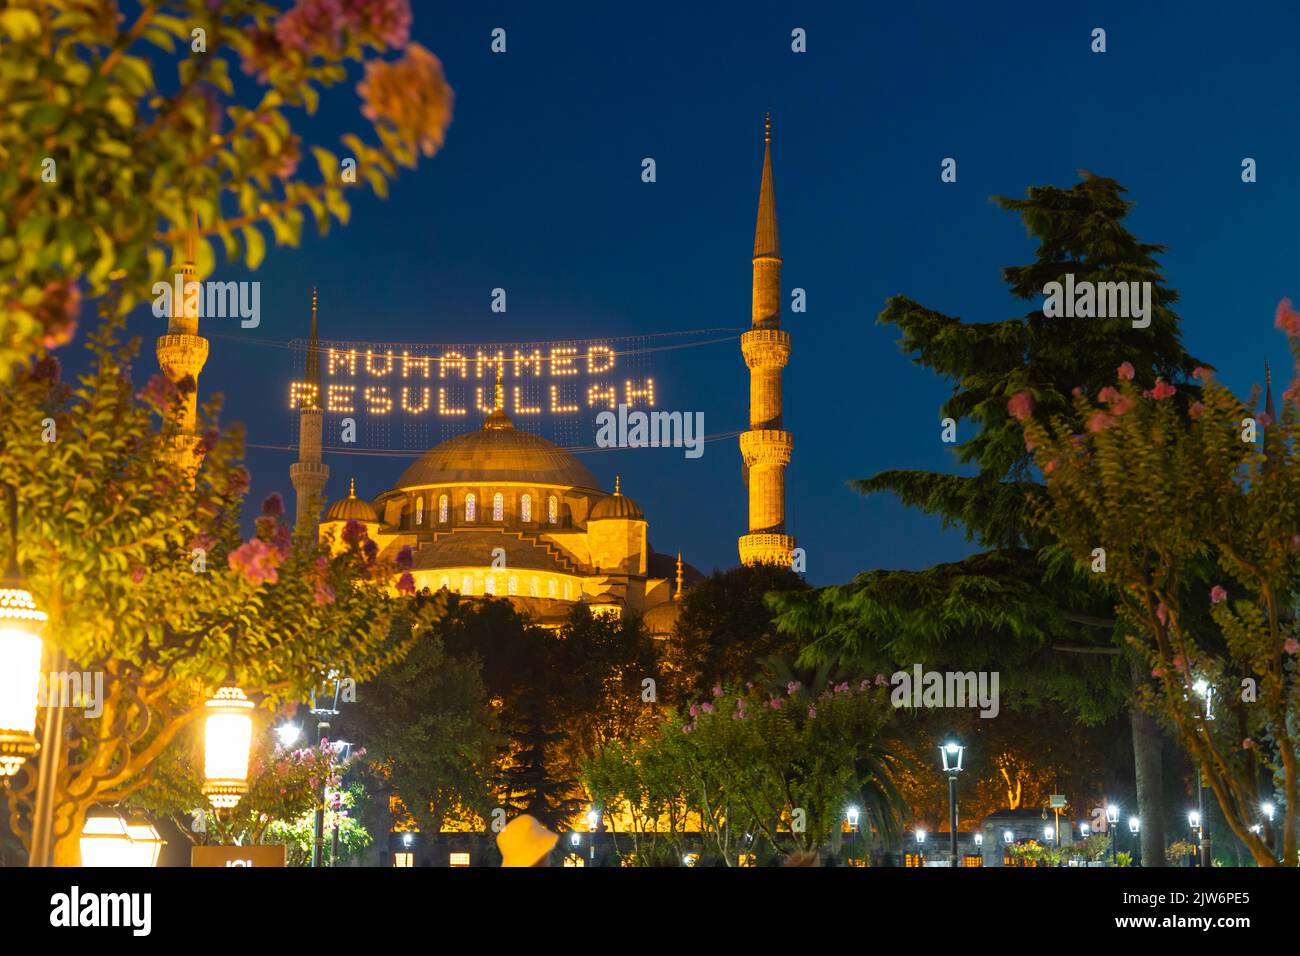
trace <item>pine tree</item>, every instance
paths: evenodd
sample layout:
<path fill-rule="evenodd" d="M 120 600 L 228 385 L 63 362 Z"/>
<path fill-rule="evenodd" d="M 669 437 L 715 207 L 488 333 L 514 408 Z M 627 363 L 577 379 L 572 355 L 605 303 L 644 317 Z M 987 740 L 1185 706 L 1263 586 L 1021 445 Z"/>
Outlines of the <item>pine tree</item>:
<path fill-rule="evenodd" d="M 1114 602 L 1101 577 L 1078 565 L 1030 518 L 1043 492 L 1020 426 L 1008 411 L 1009 398 L 1026 390 L 1034 397 L 1037 415 L 1074 417 L 1071 394 L 1078 387 L 1091 394 L 1113 381 L 1119 364 L 1132 362 L 1139 382 L 1178 382 L 1180 401 L 1196 391 L 1185 386 L 1197 362 L 1183 348 L 1174 307 L 1178 294 L 1166 286 L 1156 258 L 1165 248 L 1140 242 L 1122 224 L 1132 205 L 1116 181 L 1085 172 L 1074 187 L 1032 186 L 1024 199 L 997 198 L 1000 207 L 1019 214 L 1039 246 L 1032 264 L 1003 268 L 1003 277 L 1016 299 L 1035 300 L 1052 281 L 1151 282 L 1150 326 L 1136 329 L 1128 318 L 1051 318 L 1037 306 L 1020 317 L 974 324 L 930 310 L 904 296 L 891 297 L 879 321 L 902 330 L 901 346 L 915 361 L 954 383 L 939 417 L 974 423 L 976 433 L 955 448 L 959 463 L 978 470 L 971 475 L 892 469 L 852 484 L 861 493 L 893 492 L 906 504 L 941 516 L 945 526 L 960 527 L 981 550 L 964 559 L 918 571 L 875 571 L 859 574 L 850 584 L 777 597 L 782 629 L 817 636 L 804 652 L 803 662 L 830 660 L 869 666 L 911 662 L 1002 671 L 1003 686 L 1022 708 L 1051 703 L 1092 724 L 1111 718 L 1132 702 L 1132 676 L 1112 614 Z M 1151 717 L 1132 709 L 1139 801 L 1144 822 L 1144 859 L 1163 859 L 1159 737 Z"/>

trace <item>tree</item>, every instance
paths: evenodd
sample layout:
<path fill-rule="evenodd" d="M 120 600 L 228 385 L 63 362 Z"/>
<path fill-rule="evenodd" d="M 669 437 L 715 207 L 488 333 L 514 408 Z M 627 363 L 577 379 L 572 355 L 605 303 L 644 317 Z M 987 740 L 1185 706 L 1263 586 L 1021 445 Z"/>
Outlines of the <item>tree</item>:
<path fill-rule="evenodd" d="M 923 662 L 1002 671 L 1004 691 L 1024 705 L 1052 701 L 1089 723 L 1105 722 L 1133 700 L 1131 663 L 1119 654 L 1121 631 L 1108 613 L 1111 601 L 1104 581 L 1070 561 L 1049 533 L 1029 520 L 1044 492 L 1020 428 L 1006 406 L 1011 396 L 1028 391 L 1045 415 L 1074 415 L 1071 391 L 1100 389 L 1121 361 L 1132 361 L 1142 382 L 1183 382 L 1198 363 L 1183 348 L 1173 307 L 1178 293 L 1166 287 L 1156 258 L 1164 247 L 1139 242 L 1122 223 L 1132 205 L 1116 181 L 1086 173 L 1073 188 L 1031 187 L 1024 199 L 999 198 L 1000 207 L 1018 213 L 1038 245 L 1033 263 L 1002 270 L 1011 294 L 1022 301 L 1035 299 L 1051 281 L 1151 283 L 1149 326 L 1137 329 L 1129 318 L 1048 318 L 1040 307 L 1002 322 L 972 323 L 932 311 L 901 295 L 890 299 L 879 320 L 903 331 L 902 346 L 915 362 L 953 381 L 953 394 L 940 409 L 940 418 L 974 422 L 974 434 L 956 447 L 958 463 L 977 469 L 968 475 L 892 469 L 852 484 L 861 493 L 893 492 L 906 504 L 941 516 L 946 526 L 961 527 L 980 550 L 968 558 L 918 571 L 873 571 L 860 574 L 850 583 L 779 598 L 781 628 L 815 637 L 804 653 L 808 660 L 838 659 L 868 667 Z M 1162 860 L 1159 739 L 1156 729 L 1136 708 L 1131 712 L 1139 797 L 1144 821 L 1144 857 Z"/>
<path fill-rule="evenodd" d="M 685 592 L 682 611 L 665 650 L 665 666 L 671 675 L 665 697 L 676 704 L 707 696 L 715 685 L 740 683 L 755 677 L 761 659 L 776 654 L 794 654 L 799 646 L 790 636 L 779 632 L 773 623 L 774 613 L 763 600 L 769 592 L 794 592 L 808 588 L 803 579 L 788 568 L 770 565 L 755 565 L 717 571 Z"/>
<path fill-rule="evenodd" d="M 80 296 L 112 296 L 114 315 L 124 316 L 161 281 L 169 283 L 193 214 L 199 216 L 198 279 L 212 272 L 215 257 L 207 237 L 220 237 L 227 260 L 256 269 L 264 257 L 267 226 L 279 245 L 296 245 L 308 213 L 324 234 L 332 217 L 346 224 L 350 209 L 346 192 L 364 180 L 381 197 L 400 166 L 411 167 L 440 148 L 451 113 L 452 95 L 435 56 L 409 40 L 410 10 L 408 0 L 298 0 L 288 12 L 259 0 L 146 0 L 128 25 L 112 6 L 51 0 L 37 5 L 8 5 L 0 14 L 0 245 L 0 383 L 29 358 L 71 339 Z M 343 157 L 305 141 L 290 123 L 291 111 L 316 112 L 323 91 L 348 80 L 347 63 L 365 63 L 362 112 L 372 124 L 380 146 L 369 145 L 352 133 L 342 137 Z M 249 73 L 263 92 L 252 108 L 238 103 L 232 74 Z M 174 57 L 177 79 L 167 90 L 156 87 L 154 66 Z M 297 170 L 306 147 L 318 162 L 319 181 L 311 182 Z M 403 59 L 391 63 L 371 55 L 403 49 Z"/>
<path fill-rule="evenodd" d="M 60 382 L 56 359 L 42 360 L 0 393 L 0 480 L 15 488 L 19 502 L 18 561 L 37 600 L 47 613 L 46 644 L 65 653 L 72 671 L 104 675 L 102 713 L 71 714 L 66 765 L 57 768 L 54 859 L 57 865 L 75 865 L 82 820 L 93 803 L 119 803 L 148 784 L 155 762 L 203 711 L 203 701 L 231 670 L 245 691 L 264 707 L 299 698 L 334 670 L 365 681 L 408 652 L 415 628 L 427 627 L 435 609 L 414 609 L 388 592 L 394 569 L 374 559 L 376 548 L 359 525 L 345 534 L 347 546 L 332 556 L 317 554 L 313 543 L 292 539 L 278 494 L 267 499 L 254 537 L 241 543 L 238 525 L 249 476 L 236 462 L 240 445 L 237 431 L 224 438 L 216 426 L 217 405 L 208 403 L 198 442 L 205 457 L 193 481 L 177 475 L 169 462 L 170 440 L 157 426 L 182 398 L 160 374 L 137 396 L 130 380 L 130 362 L 138 343 L 119 345 L 111 322 L 91 337 L 92 369 L 75 389 Z M 27 841 L 37 760 L 29 760 L 9 786 L 10 821 Z"/>
<path fill-rule="evenodd" d="M 357 703 L 344 714 L 340 723 L 349 739 L 364 742 L 369 753 L 368 771 L 378 791 L 396 796 L 421 830 L 437 834 L 452 819 L 458 820 L 468 814 L 486 821 L 491 810 L 495 755 L 503 742 L 481 678 L 477 653 L 460 658 L 447 652 L 438 621 L 420 638 L 406 658 L 358 689 Z"/>
<path fill-rule="evenodd" d="M 1300 823 L 1300 735 L 1296 731 L 1300 696 L 1300 642 L 1297 638 L 1295 582 L 1300 570 L 1300 376 L 1283 394 L 1283 415 L 1274 423 L 1270 401 L 1257 411 L 1258 391 L 1245 403 L 1199 368 L 1203 399 L 1183 408 L 1174 401 L 1179 388 L 1160 379 L 1148 390 L 1137 387 L 1133 365 L 1122 362 L 1113 381 L 1094 394 L 1077 393 L 1072 414 L 1038 415 L 1027 395 L 1018 400 L 1026 441 L 1047 478 L 1048 497 L 1040 502 L 1039 518 L 1080 563 L 1101 547 L 1107 557 L 1106 575 L 1127 639 L 1150 669 L 1141 689 L 1143 699 L 1164 717 L 1196 762 L 1221 807 L 1227 825 L 1262 867 L 1279 864 L 1260 805 L 1276 793 L 1284 810 L 1279 847 L 1282 866 L 1298 865 L 1297 828 Z M 1300 359 L 1300 317 L 1284 299 L 1276 323 L 1290 336 L 1293 355 Z M 1221 583 L 1193 588 L 1207 554 Z"/>

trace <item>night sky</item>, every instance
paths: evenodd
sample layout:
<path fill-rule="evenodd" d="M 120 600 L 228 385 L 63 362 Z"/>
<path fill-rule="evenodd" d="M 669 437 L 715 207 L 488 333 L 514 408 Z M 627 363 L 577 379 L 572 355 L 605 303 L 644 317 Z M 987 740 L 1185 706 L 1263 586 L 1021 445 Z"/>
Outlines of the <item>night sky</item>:
<path fill-rule="evenodd" d="M 1262 362 L 1288 368 L 1286 341 L 1271 325 L 1277 300 L 1300 292 L 1294 266 L 1298 173 L 1294 4 L 1094 3 L 1051 12 L 1033 3 L 901 5 L 758 3 L 672 5 L 416 3 L 414 37 L 441 59 L 457 100 L 445 150 L 399 178 L 386 202 L 358 189 L 351 223 L 293 249 L 272 247 L 256 275 L 222 265 L 212 278 L 261 280 L 262 326 L 249 330 L 215 319 L 200 329 L 214 339 L 200 394 L 225 393 L 228 417 L 246 423 L 250 444 L 285 447 L 295 439 L 287 402 L 295 355 L 280 345 L 306 334 L 312 285 L 319 289 L 323 337 L 410 342 L 508 342 L 747 327 L 764 111 L 773 113 L 775 175 L 784 269 L 784 326 L 794 338 L 785 378 L 785 424 L 796 440 L 787 483 L 787 528 L 807 551 L 809 580 L 822 585 L 874 567 L 920 567 L 967 552 L 962 536 L 886 497 L 861 499 L 845 483 L 890 467 L 952 468 L 951 446 L 941 445 L 937 410 L 951 386 L 911 364 L 876 318 L 888 296 L 903 293 L 943 312 L 985 322 L 1024 313 L 1000 281 L 1000 267 L 1030 261 L 1033 247 L 1018 219 L 989 203 L 990 195 L 1022 195 L 1030 184 L 1072 185 L 1080 168 L 1120 180 L 1137 204 L 1128 225 L 1142 241 L 1164 243 L 1166 278 L 1180 292 L 1185 343 L 1239 392 L 1262 380 Z M 736 539 L 747 527 L 738 444 L 713 442 L 700 460 L 659 449 L 602 451 L 581 458 L 609 490 L 616 474 L 649 517 L 651 543 L 706 570 L 737 564 Z M 661 409 L 703 411 L 710 435 L 747 427 L 748 374 L 735 341 L 657 356 Z M 330 501 L 346 494 L 350 475 L 367 498 L 389 488 L 410 460 L 328 454 Z M 351 82 L 326 94 L 321 113 L 300 127 L 310 140 L 333 148 L 347 129 L 372 139 Z M 252 507 L 274 489 L 292 503 L 288 451 L 251 447 Z M 141 373 L 153 371 L 152 339 L 163 326 L 143 309 L 130 324 L 147 342 Z M 808 312 L 789 314 L 789 289 L 807 289 Z M 488 310 L 493 287 L 508 289 L 508 313 Z M 490 31 L 507 29 L 508 53 L 490 53 Z M 1090 31 L 1107 29 L 1108 53 L 1090 53 Z M 1241 159 L 1258 160 L 1258 183 L 1241 183 Z M 957 183 L 940 183 L 940 161 L 958 161 Z M 807 29 L 808 53 L 789 50 L 794 27 Z M 642 158 L 656 159 L 658 182 L 641 182 Z"/>

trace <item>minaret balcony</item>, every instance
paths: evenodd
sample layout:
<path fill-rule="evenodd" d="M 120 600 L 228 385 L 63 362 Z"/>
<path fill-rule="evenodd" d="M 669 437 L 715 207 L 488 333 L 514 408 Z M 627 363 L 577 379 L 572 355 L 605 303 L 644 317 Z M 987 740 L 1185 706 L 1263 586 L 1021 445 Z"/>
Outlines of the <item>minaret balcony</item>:
<path fill-rule="evenodd" d="M 791 349 L 791 334 L 778 328 L 762 328 L 749 331 L 741 335 L 742 354 L 749 368 L 777 369 L 784 368 L 788 361 Z"/>
<path fill-rule="evenodd" d="M 786 466 L 791 458 L 793 441 L 791 433 L 780 430 L 752 430 L 742 433 L 739 437 L 741 450 L 745 465 L 750 468 L 766 466 Z"/>
<path fill-rule="evenodd" d="M 290 465 L 290 473 L 291 481 L 297 488 L 301 482 L 305 481 L 312 485 L 318 485 L 322 487 L 328 479 L 329 471 L 329 465 L 319 462 L 295 462 Z"/>
<path fill-rule="evenodd" d="M 156 353 L 160 366 L 171 380 L 178 381 L 187 375 L 197 378 L 205 364 L 209 353 L 209 341 L 202 336 L 183 334 L 167 334 L 159 337 L 156 342 Z"/>
<path fill-rule="evenodd" d="M 778 565 L 788 568 L 792 566 L 795 541 L 793 536 L 775 533 L 755 533 L 742 536 L 738 539 L 740 562 L 745 566 L 764 565 Z"/>

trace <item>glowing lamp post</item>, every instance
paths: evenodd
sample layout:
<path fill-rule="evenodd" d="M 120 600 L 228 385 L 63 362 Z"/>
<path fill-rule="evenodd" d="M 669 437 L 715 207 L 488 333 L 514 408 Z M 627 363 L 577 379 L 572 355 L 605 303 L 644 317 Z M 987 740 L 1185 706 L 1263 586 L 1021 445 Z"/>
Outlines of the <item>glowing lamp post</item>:
<path fill-rule="evenodd" d="M 948 775 L 948 782 L 950 813 L 950 853 L 953 867 L 958 866 L 958 845 L 957 778 L 962 769 L 964 747 L 956 742 L 950 741 L 940 747 L 943 771 Z"/>
<path fill-rule="evenodd" d="M 252 734 L 252 716 L 253 704 L 233 681 L 229 679 L 206 704 L 207 712 L 205 728 L 205 782 L 202 790 L 216 810 L 234 808 L 248 789 L 248 771 Z"/>
<path fill-rule="evenodd" d="M 37 749 L 35 730 L 39 696 L 43 644 L 39 632 L 48 616 L 36 606 L 30 592 L 24 587 L 12 558 L 9 571 L 0 583 L 0 777 L 12 776 Z"/>
<path fill-rule="evenodd" d="M 1105 814 L 1111 836 L 1111 855 L 1112 863 L 1116 861 L 1117 841 L 1117 831 L 1116 827 L 1118 823 L 1120 814 L 1120 808 L 1116 805 L 1112 804 L 1108 804 L 1105 810 Z"/>
<path fill-rule="evenodd" d="M 156 829 L 146 821 L 128 822 L 115 814 L 91 816 L 86 819 L 79 840 L 83 867 L 126 867 L 149 868 L 156 867 L 163 843 Z"/>
<path fill-rule="evenodd" d="M 0 777 L 12 776 L 37 749 L 35 731 L 40 685 L 43 644 L 40 635 L 47 617 L 37 606 L 20 572 L 17 561 L 17 498 L 15 490 L 9 485 L 9 518 L 10 538 L 9 563 L 0 585 Z"/>

